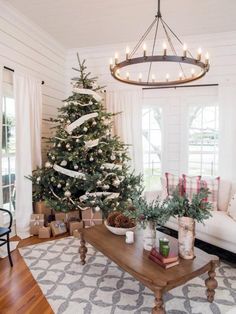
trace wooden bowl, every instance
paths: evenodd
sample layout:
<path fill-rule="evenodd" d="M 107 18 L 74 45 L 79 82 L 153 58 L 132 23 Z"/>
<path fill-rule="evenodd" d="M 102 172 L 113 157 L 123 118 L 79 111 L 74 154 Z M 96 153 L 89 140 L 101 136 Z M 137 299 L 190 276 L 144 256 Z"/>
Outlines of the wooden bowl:
<path fill-rule="evenodd" d="M 108 225 L 106 220 L 105 219 L 104 224 L 109 231 L 116 235 L 125 235 L 127 231 L 134 231 L 136 229 L 137 225 L 131 228 L 123 228 L 113 227 Z"/>

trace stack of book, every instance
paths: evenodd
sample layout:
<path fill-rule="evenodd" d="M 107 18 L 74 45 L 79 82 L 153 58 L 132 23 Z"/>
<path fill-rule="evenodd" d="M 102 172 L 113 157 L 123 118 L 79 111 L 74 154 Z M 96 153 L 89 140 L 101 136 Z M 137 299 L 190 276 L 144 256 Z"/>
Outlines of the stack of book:
<path fill-rule="evenodd" d="M 168 257 L 163 257 L 157 248 L 153 248 L 150 253 L 149 255 L 149 259 L 166 269 L 170 268 L 179 264 L 179 261 L 178 252 L 174 251 L 174 250 L 169 253 Z"/>

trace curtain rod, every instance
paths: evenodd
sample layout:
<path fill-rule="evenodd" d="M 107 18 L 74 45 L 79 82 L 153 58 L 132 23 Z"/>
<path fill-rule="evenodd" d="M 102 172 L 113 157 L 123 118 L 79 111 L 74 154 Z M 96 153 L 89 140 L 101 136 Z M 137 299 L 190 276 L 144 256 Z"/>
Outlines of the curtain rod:
<path fill-rule="evenodd" d="M 189 85 L 177 86 L 179 85 L 171 86 L 155 87 L 148 87 L 142 88 L 142 90 L 146 90 L 161 89 L 172 89 L 183 88 L 200 87 L 208 87 L 219 86 L 219 84 L 217 83 L 213 84 L 201 84 L 193 85 Z"/>
<path fill-rule="evenodd" d="M 4 66 L 4 69 L 8 70 L 12 72 L 15 72 L 14 69 L 12 69 L 6 66 Z M 40 83 L 43 85 L 46 83 L 43 81 Z"/>

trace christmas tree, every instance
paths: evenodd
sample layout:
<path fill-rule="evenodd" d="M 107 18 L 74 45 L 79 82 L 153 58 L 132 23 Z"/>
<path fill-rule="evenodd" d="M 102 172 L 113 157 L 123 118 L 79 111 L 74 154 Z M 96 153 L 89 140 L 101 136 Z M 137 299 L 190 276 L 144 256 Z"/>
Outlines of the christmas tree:
<path fill-rule="evenodd" d="M 130 172 L 130 168 L 128 164 L 127 146 L 118 137 L 111 134 L 113 113 L 107 113 L 102 103 L 103 88 L 96 84 L 97 77 L 90 77 L 92 73 L 86 73 L 85 61 L 81 62 L 78 55 L 79 69 L 73 69 L 79 72 L 79 76 L 72 79 L 73 91 L 72 95 L 63 101 L 63 106 L 58 109 L 59 113 L 57 118 L 49 120 L 55 124 L 55 136 L 48 139 L 51 147 L 47 154 L 48 160 L 43 167 L 35 170 L 30 178 L 32 180 L 34 189 L 33 196 L 33 201 L 45 200 L 49 206 L 57 211 L 83 210 L 88 207 L 96 211 L 102 210 L 105 218 L 109 212 L 115 210 L 124 211 L 132 202 L 132 195 L 142 192 L 141 181 L 141 176 L 136 176 Z"/>

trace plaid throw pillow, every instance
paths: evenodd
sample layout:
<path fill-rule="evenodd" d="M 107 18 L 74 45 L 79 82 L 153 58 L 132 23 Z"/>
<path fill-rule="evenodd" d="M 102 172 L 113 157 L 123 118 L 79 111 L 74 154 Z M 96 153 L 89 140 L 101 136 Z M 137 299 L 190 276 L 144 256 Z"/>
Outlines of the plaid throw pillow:
<path fill-rule="evenodd" d="M 183 185 L 184 193 L 187 195 L 190 200 L 192 199 L 193 195 L 199 193 L 201 186 L 201 176 L 188 176 L 184 174 L 183 175 Z"/>
<path fill-rule="evenodd" d="M 208 202 L 212 203 L 212 209 L 214 210 L 218 210 L 218 199 L 219 189 L 220 177 L 215 177 L 217 178 L 202 178 L 201 183 L 201 187 L 208 188 L 210 193 L 207 199 Z"/>
<path fill-rule="evenodd" d="M 182 178 L 176 175 L 169 173 L 166 172 L 165 174 L 166 180 L 166 188 L 168 196 L 172 194 L 174 190 L 176 190 L 177 187 L 179 187 L 179 192 L 182 196 Z"/>

